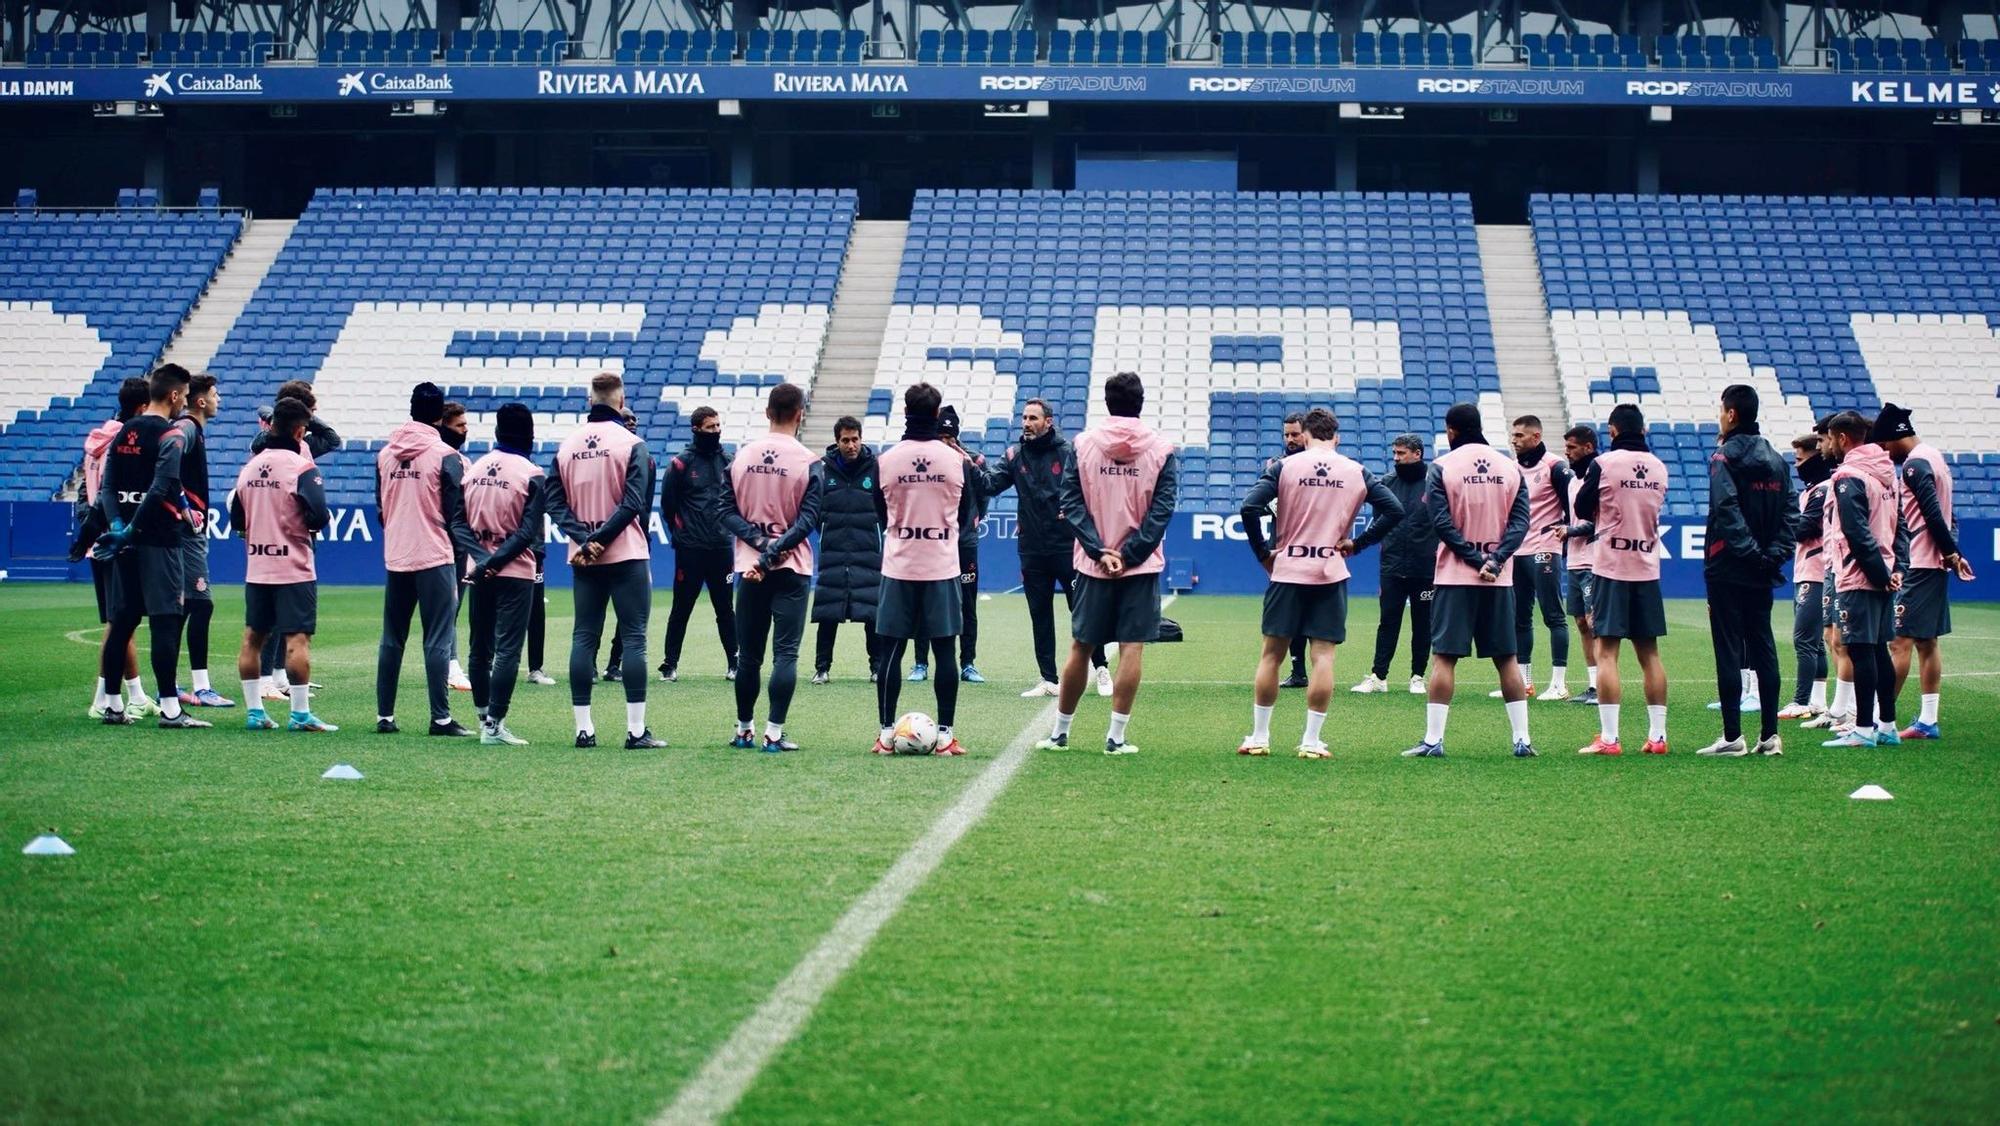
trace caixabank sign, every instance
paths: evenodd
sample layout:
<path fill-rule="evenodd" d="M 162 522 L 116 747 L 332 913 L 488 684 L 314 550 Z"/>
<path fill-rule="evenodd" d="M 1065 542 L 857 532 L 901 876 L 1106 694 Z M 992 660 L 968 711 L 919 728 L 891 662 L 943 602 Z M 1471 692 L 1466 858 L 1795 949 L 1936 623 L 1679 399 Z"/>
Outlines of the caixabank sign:
<path fill-rule="evenodd" d="M 426 98 L 468 101 L 987 101 L 997 94 L 1029 95 L 1039 100 L 1079 102 L 1359 102 L 1392 104 L 1593 105 L 1911 109 L 2000 108 L 2000 80 L 1956 75 L 1887 77 L 1796 71 L 1762 72 L 1732 76 L 1628 71 L 1483 73 L 1477 70 L 1167 66 L 1091 67 L 864 65 L 790 65 L 621 66 L 578 64 L 554 66 L 375 67 L 286 65 L 255 67 L 9 68 L 0 79 L 0 102 L 141 101 L 165 105 L 221 101 L 316 102 Z"/>

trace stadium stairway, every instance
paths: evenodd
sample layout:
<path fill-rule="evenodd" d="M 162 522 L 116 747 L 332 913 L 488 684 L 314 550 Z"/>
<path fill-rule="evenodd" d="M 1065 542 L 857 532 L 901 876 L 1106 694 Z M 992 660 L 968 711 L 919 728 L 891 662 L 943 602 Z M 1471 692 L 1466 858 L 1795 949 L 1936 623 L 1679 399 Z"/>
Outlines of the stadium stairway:
<path fill-rule="evenodd" d="M 162 363 L 176 363 L 196 373 L 205 370 L 284 247 L 297 220 L 258 219 L 247 222 L 244 231 L 176 333 L 163 356 Z"/>
<path fill-rule="evenodd" d="M 881 356 L 885 330 L 895 294 L 909 223 L 893 221 L 857 221 L 854 230 L 832 310 L 829 332 L 814 382 L 812 407 L 803 441 L 815 451 L 832 442 L 834 423 L 844 415 L 863 417 Z"/>
<path fill-rule="evenodd" d="M 1530 413 L 1543 419 L 1545 435 L 1558 435 L 1569 426 L 1558 376 L 1548 311 L 1531 227 L 1483 225 L 1476 231 L 1502 397 L 1509 419 Z M 1489 436 L 1504 438 L 1504 423 L 1488 418 Z"/>

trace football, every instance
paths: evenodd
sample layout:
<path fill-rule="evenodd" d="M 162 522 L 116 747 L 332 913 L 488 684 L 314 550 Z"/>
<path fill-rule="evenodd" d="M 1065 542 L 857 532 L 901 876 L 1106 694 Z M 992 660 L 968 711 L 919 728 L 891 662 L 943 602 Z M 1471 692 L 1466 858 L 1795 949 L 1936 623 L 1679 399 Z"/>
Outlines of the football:
<path fill-rule="evenodd" d="M 893 729 L 891 744 L 895 752 L 900 755 L 927 755 L 933 753 L 937 746 L 938 732 L 936 722 L 922 712 L 910 712 L 899 718 Z"/>

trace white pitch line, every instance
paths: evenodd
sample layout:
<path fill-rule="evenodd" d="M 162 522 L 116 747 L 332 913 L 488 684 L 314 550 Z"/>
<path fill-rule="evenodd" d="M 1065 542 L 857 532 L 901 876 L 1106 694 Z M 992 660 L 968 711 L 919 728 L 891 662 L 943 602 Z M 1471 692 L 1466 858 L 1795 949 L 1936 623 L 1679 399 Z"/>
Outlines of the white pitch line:
<path fill-rule="evenodd" d="M 953 804 L 843 916 L 715 1053 L 653 1122 L 653 1126 L 717 1123 L 734 1108 L 772 1059 L 803 1028 L 822 999 L 859 959 L 877 934 L 941 864 L 947 852 L 982 819 L 1025 762 L 1039 731 L 1051 723 L 1057 707 L 1053 702 L 1042 709 L 988 767 L 970 783 Z M 1173 603 L 1175 594 L 1162 600 L 1162 609 Z"/>
<path fill-rule="evenodd" d="M 104 641 L 102 637 L 93 638 L 87 635 L 96 634 L 103 634 L 109 627 L 101 625 L 93 628 L 65 632 L 65 639 L 79 644 L 94 647 L 100 647 Z"/>

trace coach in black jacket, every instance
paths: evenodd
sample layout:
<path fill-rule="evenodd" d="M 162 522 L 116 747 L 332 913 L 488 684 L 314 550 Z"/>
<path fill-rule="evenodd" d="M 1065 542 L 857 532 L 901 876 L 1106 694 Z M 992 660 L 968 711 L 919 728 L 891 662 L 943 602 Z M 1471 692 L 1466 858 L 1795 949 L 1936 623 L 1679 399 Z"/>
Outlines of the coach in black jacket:
<path fill-rule="evenodd" d="M 848 415 L 835 423 L 835 444 L 828 446 L 822 461 L 823 477 L 816 587 L 810 619 L 817 623 L 814 684 L 828 683 L 839 622 L 860 622 L 864 628 L 871 681 L 875 678 L 881 647 L 874 625 L 881 578 L 882 549 L 881 524 L 873 497 L 879 483 L 876 455 L 861 441 L 862 431 L 860 420 Z"/>
<path fill-rule="evenodd" d="M 671 539 L 676 565 L 664 658 L 658 669 L 663 680 L 675 681 L 688 623 L 698 596 L 705 586 L 716 617 L 718 635 L 726 658 L 728 674 L 733 678 L 736 666 L 736 626 L 729 581 L 733 568 L 733 541 L 720 522 L 718 503 L 731 458 L 722 448 L 720 417 L 712 407 L 697 407 L 691 418 L 693 434 L 690 444 L 670 459 L 661 475 L 660 512 Z"/>
<path fill-rule="evenodd" d="M 1749 752 L 1741 732 L 1742 672 L 1749 669 L 1756 677 L 1762 724 L 1758 753 L 1777 753 L 1779 696 L 1778 659 L 1770 623 L 1774 587 L 1784 582 L 1783 566 L 1792 558 L 1796 537 L 1797 499 L 1786 462 L 1759 433 L 1759 400 L 1754 387 L 1733 384 L 1722 391 L 1719 413 L 1722 438 L 1718 452 L 1710 457 L 1710 498 L 1706 529 L 1704 573 L 1724 730 L 1720 741 L 1700 753 L 1735 758 Z"/>
<path fill-rule="evenodd" d="M 1017 497 L 1017 543 L 1023 586 L 1030 614 L 1035 655 L 1040 675 L 1038 683 L 1023 693 L 1024 697 L 1055 696 L 1057 675 L 1053 605 L 1053 593 L 1059 588 L 1072 609 L 1074 604 L 1074 532 L 1062 515 L 1060 497 L 1063 464 L 1070 445 L 1054 425 L 1047 402 L 1033 397 L 1024 404 L 1021 416 L 1022 440 L 1009 448 L 997 466 L 987 466 L 982 473 L 987 498 L 1013 488 Z M 1093 667 L 1101 674 L 1106 664 L 1106 654 L 1100 646 L 1092 654 Z M 1108 681 L 1100 686 L 1100 695 L 1108 695 Z"/>
<path fill-rule="evenodd" d="M 1428 668 L 1430 653 L 1430 623 L 1437 540 L 1436 528 L 1427 520 L 1403 520 L 1394 526 L 1382 542 L 1380 557 L 1379 619 L 1371 676 L 1356 691 L 1386 691 L 1390 666 L 1399 638 L 1405 606 L 1409 608 L 1411 625 L 1411 677 L 1422 677 Z M 1392 441 L 1393 471 L 1381 478 L 1407 512 L 1420 512 L 1430 466 L 1425 462 L 1423 441 L 1415 434 L 1402 434 Z"/>

